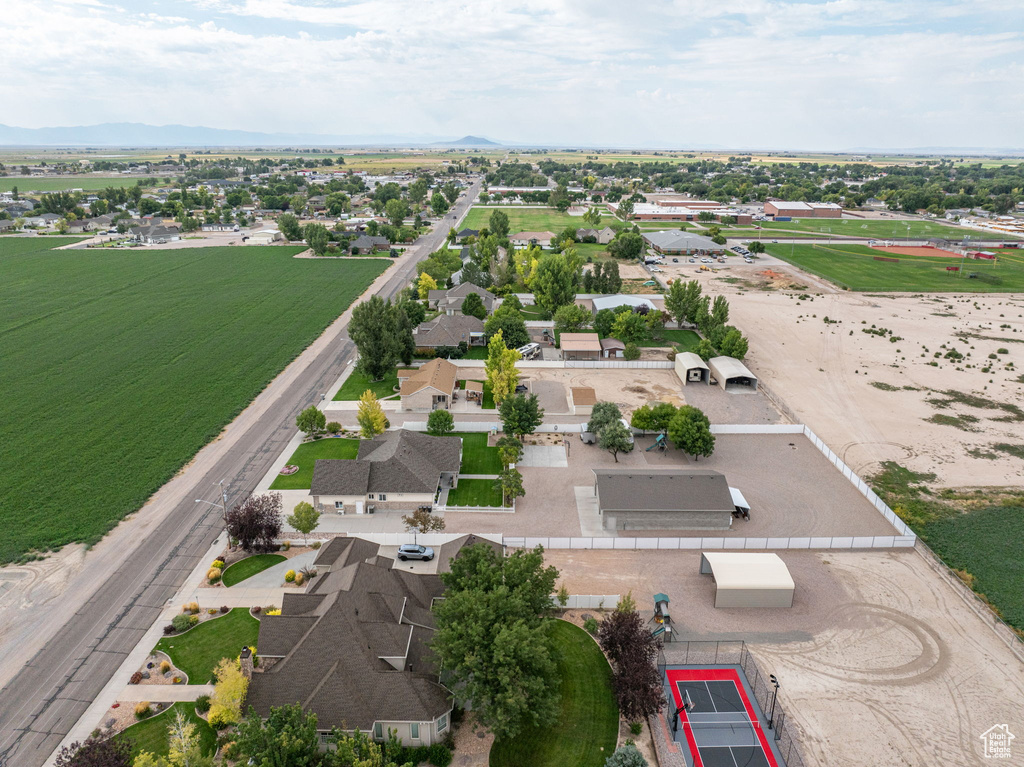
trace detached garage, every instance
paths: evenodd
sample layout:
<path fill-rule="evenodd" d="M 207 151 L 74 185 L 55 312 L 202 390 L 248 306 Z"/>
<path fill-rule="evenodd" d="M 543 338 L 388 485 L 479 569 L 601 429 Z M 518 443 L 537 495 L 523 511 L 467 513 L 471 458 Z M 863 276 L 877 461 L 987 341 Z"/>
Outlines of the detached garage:
<path fill-rule="evenodd" d="M 731 357 L 719 356 L 709 359 L 708 364 L 710 369 L 711 377 L 727 392 L 753 392 L 757 390 L 757 379 L 741 361 Z"/>
<path fill-rule="evenodd" d="M 701 557 L 700 574 L 711 574 L 716 584 L 715 608 L 742 608 L 759 607 L 784 608 L 792 607 L 795 585 L 786 565 L 777 555 L 772 553 L 704 552 Z"/>
<path fill-rule="evenodd" d="M 676 353 L 674 364 L 676 373 L 684 385 L 691 383 L 710 383 L 710 370 L 708 366 L 700 356 L 691 352 Z"/>

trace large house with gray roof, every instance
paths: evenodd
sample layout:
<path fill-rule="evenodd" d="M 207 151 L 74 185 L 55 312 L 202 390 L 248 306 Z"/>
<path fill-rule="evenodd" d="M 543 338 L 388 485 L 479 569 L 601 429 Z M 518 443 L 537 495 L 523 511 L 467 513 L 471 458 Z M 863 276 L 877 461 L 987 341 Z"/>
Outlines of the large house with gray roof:
<path fill-rule="evenodd" d="M 468 282 L 464 282 L 452 288 L 432 290 L 428 292 L 428 303 L 430 307 L 450 315 L 461 312 L 463 302 L 470 293 L 476 293 L 481 299 L 488 314 L 493 311 L 497 297 L 486 289 Z"/>
<path fill-rule="evenodd" d="M 310 492 L 314 507 L 323 512 L 360 514 L 378 510 L 413 510 L 421 506 L 432 506 L 439 488 L 456 486 L 461 463 L 462 442 L 460 437 L 437 437 L 405 430 L 388 431 L 372 439 L 360 441 L 356 459 L 320 459 L 315 462 Z"/>
<path fill-rule="evenodd" d="M 459 314 L 452 315 L 442 314 L 417 326 L 413 331 L 413 337 L 417 353 L 429 353 L 439 347 L 456 347 L 465 342 L 468 347 L 485 345 L 484 322 L 476 317 Z"/>
<path fill-rule="evenodd" d="M 368 732 L 376 741 L 384 741 L 392 731 L 405 746 L 422 746 L 439 742 L 450 732 L 453 694 L 439 682 L 439 670 L 432 659 L 428 644 L 436 628 L 431 606 L 444 592 L 439 576 L 393 569 L 394 561 L 379 555 L 379 546 L 357 538 L 336 538 L 321 549 L 314 564 L 319 572 L 307 591 L 284 594 L 280 615 L 266 615 L 261 619 L 256 650 L 261 663 L 255 670 L 243 660 L 243 670 L 250 678 L 245 706 L 252 706 L 260 716 L 268 717 L 272 708 L 299 703 L 305 711 L 315 713 L 322 744 L 327 745 L 331 729 Z M 449 558 L 456 555 L 469 536 L 455 549 L 449 547 Z"/>

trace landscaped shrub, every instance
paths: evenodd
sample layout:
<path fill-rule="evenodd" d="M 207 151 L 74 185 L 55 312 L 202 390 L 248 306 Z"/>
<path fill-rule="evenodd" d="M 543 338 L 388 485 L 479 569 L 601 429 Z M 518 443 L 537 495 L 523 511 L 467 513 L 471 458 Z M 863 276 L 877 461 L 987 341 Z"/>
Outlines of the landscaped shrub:
<path fill-rule="evenodd" d="M 285 540 L 287 541 L 283 541 L 281 546 L 282 550 L 286 551 L 290 551 L 291 544 L 290 540 Z"/>
<path fill-rule="evenodd" d="M 160 672 L 165 674 L 165 673 L 169 672 L 172 667 L 170 661 L 165 660 L 160 663 L 159 668 Z"/>
<path fill-rule="evenodd" d="M 180 684 L 182 681 L 182 677 L 178 676 L 174 676 L 176 677 L 173 677 L 172 682 L 174 684 Z"/>
<path fill-rule="evenodd" d="M 583 624 L 583 628 L 589 633 L 595 637 L 599 628 L 599 624 L 597 620 L 591 617 L 586 619 Z"/>
<path fill-rule="evenodd" d="M 134 711 L 136 718 L 141 720 L 147 718 L 152 715 L 151 704 L 147 701 L 141 701 L 136 704 Z"/>
<path fill-rule="evenodd" d="M 628 744 L 620 747 L 606 760 L 605 767 L 648 767 L 648 763 L 634 744 Z"/>
<path fill-rule="evenodd" d="M 210 710 L 211 700 L 209 695 L 202 695 L 197 698 L 195 702 L 196 704 L 196 711 L 199 713 L 205 713 Z"/>
<path fill-rule="evenodd" d="M 211 568 L 223 569 L 225 564 L 223 560 L 217 559 L 211 564 Z"/>
<path fill-rule="evenodd" d="M 296 585 L 302 586 L 305 581 L 305 577 L 303 573 L 299 572 L 300 573 L 296 573 L 294 581 Z"/>
<path fill-rule="evenodd" d="M 322 542 L 318 540 L 312 543 L 311 546 L 312 549 L 317 550 L 322 547 Z"/>
<path fill-rule="evenodd" d="M 641 735 L 643 728 L 643 723 L 638 721 L 630 723 L 630 731 L 632 735 L 637 736 Z"/>
<path fill-rule="evenodd" d="M 188 618 L 188 626 L 191 628 L 198 624 L 199 620 L 199 615 L 189 615 Z"/>
<path fill-rule="evenodd" d="M 215 615 L 219 612 L 217 608 L 209 608 L 207 612 L 208 612 L 209 615 Z"/>
<path fill-rule="evenodd" d="M 326 428 L 329 433 L 333 435 L 338 434 L 341 430 L 341 423 L 334 421 L 327 423 Z"/>
<path fill-rule="evenodd" d="M 176 627 L 172 624 L 168 624 L 163 627 L 163 631 L 164 635 L 171 635 L 177 631 Z"/>
<path fill-rule="evenodd" d="M 641 352 L 638 346 L 633 343 L 627 343 L 624 348 L 623 355 L 624 359 L 630 361 L 638 360 L 641 356 Z"/>
<path fill-rule="evenodd" d="M 453 757 L 451 750 L 443 744 L 432 744 L 428 749 L 428 758 L 430 763 L 436 767 L 447 767 L 451 764 Z"/>
<path fill-rule="evenodd" d="M 290 583 L 295 581 L 296 574 L 294 570 L 288 570 L 285 575 L 285 581 Z"/>
<path fill-rule="evenodd" d="M 198 602 L 192 601 L 186 606 L 185 611 L 193 614 L 197 614 L 200 610 L 200 606 L 199 606 Z"/>
<path fill-rule="evenodd" d="M 175 632 L 182 632 L 187 630 L 190 626 L 190 616 L 186 614 L 181 614 L 175 616 L 172 620 L 172 626 Z"/>
<path fill-rule="evenodd" d="M 217 730 L 222 730 L 235 723 L 235 717 L 233 713 L 225 707 L 219 707 L 210 711 L 208 717 L 208 721 L 211 727 Z"/>
<path fill-rule="evenodd" d="M 268 608 L 264 613 L 265 615 L 270 616 L 276 616 L 281 615 L 281 610 L 277 608 Z"/>
<path fill-rule="evenodd" d="M 139 684 L 142 680 L 143 676 L 141 671 L 136 671 L 131 676 L 129 684 L 135 685 Z"/>
<path fill-rule="evenodd" d="M 221 614 L 229 612 L 230 608 L 227 606 L 222 606 L 221 605 L 220 610 Z"/>
<path fill-rule="evenodd" d="M 212 584 L 218 583 L 222 577 L 222 570 L 215 568 L 210 568 L 207 573 L 207 578 L 209 583 Z"/>
<path fill-rule="evenodd" d="M 259 605 L 252 607 L 251 610 L 253 613 L 258 614 L 260 613 L 262 608 Z"/>

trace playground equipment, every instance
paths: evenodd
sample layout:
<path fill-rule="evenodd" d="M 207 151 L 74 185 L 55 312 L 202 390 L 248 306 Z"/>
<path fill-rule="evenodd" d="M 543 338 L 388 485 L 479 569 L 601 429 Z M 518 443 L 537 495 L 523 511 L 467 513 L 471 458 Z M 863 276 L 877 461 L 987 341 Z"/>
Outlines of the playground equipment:
<path fill-rule="evenodd" d="M 657 436 L 655 442 L 644 452 L 650 452 L 651 450 L 658 449 L 663 452 L 667 449 L 666 433 L 662 432 Z"/>
<path fill-rule="evenodd" d="M 672 623 L 669 611 L 669 597 L 663 593 L 658 593 L 653 596 L 655 606 L 654 615 L 650 622 L 655 624 L 651 631 L 653 637 L 663 636 L 666 642 L 672 641 Z"/>

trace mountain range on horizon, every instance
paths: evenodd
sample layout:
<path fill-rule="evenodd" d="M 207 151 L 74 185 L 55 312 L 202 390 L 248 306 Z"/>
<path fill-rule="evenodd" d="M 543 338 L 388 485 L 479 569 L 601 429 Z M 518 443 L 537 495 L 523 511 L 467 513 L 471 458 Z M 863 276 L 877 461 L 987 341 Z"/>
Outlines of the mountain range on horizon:
<path fill-rule="evenodd" d="M 758 147 L 730 147 L 702 142 L 684 143 L 673 147 L 640 142 L 631 146 L 611 144 L 574 144 L 566 142 L 531 143 L 498 141 L 475 135 L 468 135 L 458 138 L 419 134 L 360 134 L 338 135 L 308 133 L 271 133 L 200 126 L 170 125 L 155 126 L 142 123 L 121 122 L 81 126 L 25 128 L 0 124 L 0 146 L 48 147 L 193 148 L 257 148 L 308 147 L 495 148 L 559 148 L 620 150 L 635 149 L 670 151 L 730 151 L 738 153 L 764 152 L 781 153 L 808 153 L 995 156 L 1007 157 L 1024 156 L 1023 148 L 934 146 L 922 147 L 856 147 L 841 149 Z"/>

